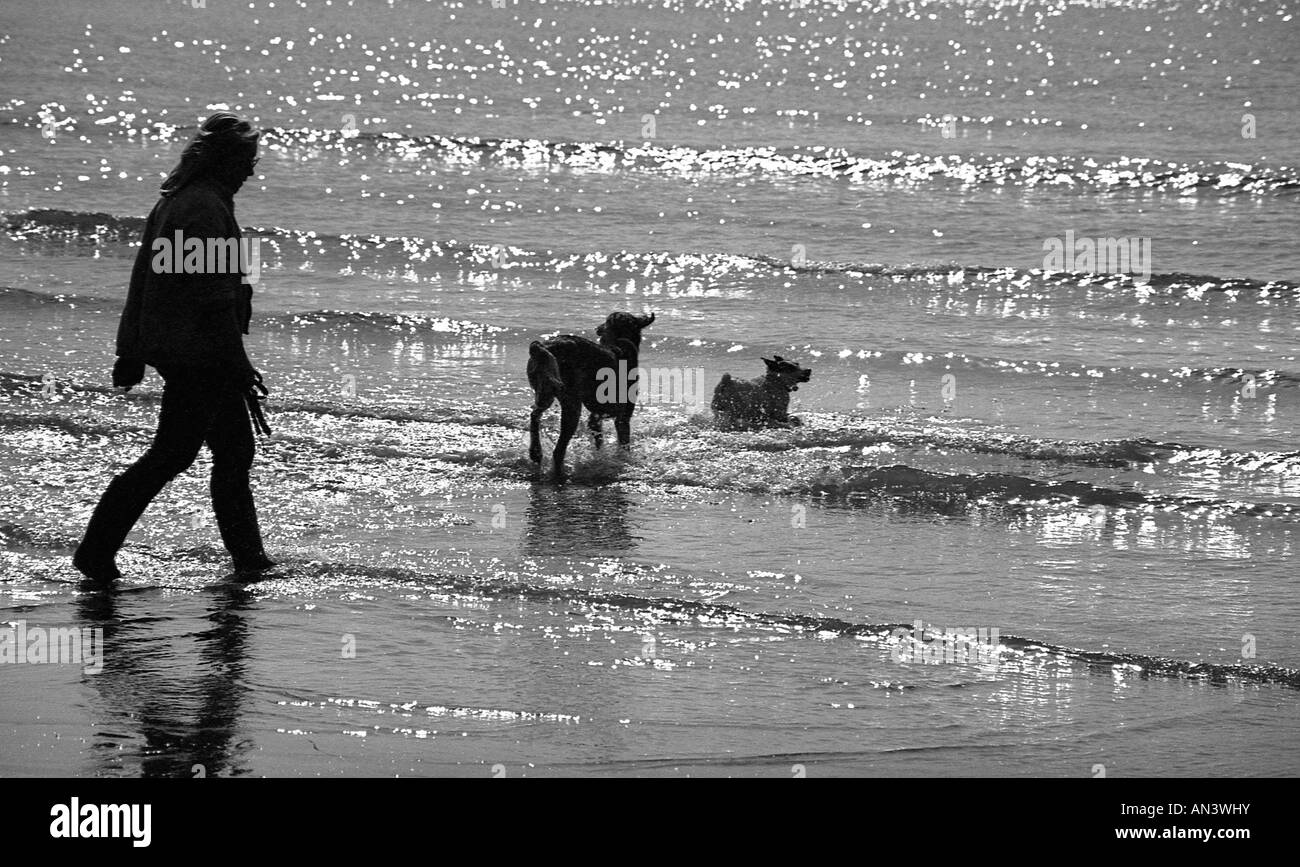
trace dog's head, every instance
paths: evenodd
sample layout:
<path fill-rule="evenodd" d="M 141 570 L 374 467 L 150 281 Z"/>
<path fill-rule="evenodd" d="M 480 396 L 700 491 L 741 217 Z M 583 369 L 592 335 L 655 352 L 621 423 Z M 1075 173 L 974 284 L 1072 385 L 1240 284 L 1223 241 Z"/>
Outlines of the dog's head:
<path fill-rule="evenodd" d="M 803 368 L 797 364 L 786 360 L 776 354 L 770 359 L 764 358 L 762 359 L 767 367 L 767 376 L 769 380 L 775 379 L 782 387 L 789 391 L 797 391 L 798 383 L 809 382 L 811 375 L 811 369 Z"/>
<path fill-rule="evenodd" d="M 611 313 L 603 324 L 597 327 L 596 331 L 602 343 L 614 344 L 622 338 L 630 341 L 639 348 L 641 340 L 641 331 L 653 323 L 656 315 L 652 313 L 647 316 L 642 316 L 622 311 Z"/>

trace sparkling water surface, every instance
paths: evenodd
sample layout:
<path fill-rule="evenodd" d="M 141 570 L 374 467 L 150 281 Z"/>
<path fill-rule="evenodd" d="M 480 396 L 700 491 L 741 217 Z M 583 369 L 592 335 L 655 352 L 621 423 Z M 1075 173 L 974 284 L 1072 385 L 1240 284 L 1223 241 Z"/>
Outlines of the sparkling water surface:
<path fill-rule="evenodd" d="M 8 0 L 0 19 L 0 622 L 102 628 L 105 666 L 0 665 L 0 774 L 110 775 L 469 775 L 1067 775 L 1294 775 L 1300 634 L 1293 559 L 1300 517 L 1296 244 L 1300 140 L 1293 3 L 507 3 L 339 2 L 165 3 Z M 253 478 L 269 548 L 284 566 L 266 582 L 235 586 L 207 503 L 206 454 L 152 505 L 118 560 L 128 578 L 114 595 L 82 591 L 67 558 L 108 479 L 144 451 L 157 418 L 158 378 L 123 397 L 109 388 L 113 338 L 143 218 L 200 118 L 225 107 L 265 129 L 261 165 L 237 199 L 237 216 L 263 253 L 249 351 L 271 387 L 272 438 L 263 442 Z M 527 461 L 527 344 L 548 334 L 588 334 L 612 310 L 655 311 L 642 364 L 684 373 L 694 387 L 637 409 L 629 458 L 574 440 L 571 482 L 557 487 Z M 791 402 L 801 428 L 728 434 L 714 429 L 706 404 L 722 373 L 755 378 L 773 352 L 813 368 Z M 1045 270 L 1044 243 L 1075 238 L 1150 238 L 1150 276 Z M 999 631 L 993 658 L 899 663 L 915 624 Z"/>

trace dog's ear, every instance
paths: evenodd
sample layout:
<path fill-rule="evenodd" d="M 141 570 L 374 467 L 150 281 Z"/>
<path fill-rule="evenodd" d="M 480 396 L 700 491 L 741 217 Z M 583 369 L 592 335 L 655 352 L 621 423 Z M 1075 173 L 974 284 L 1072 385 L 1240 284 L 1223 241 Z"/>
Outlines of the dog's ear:
<path fill-rule="evenodd" d="M 626 314 L 615 312 L 608 315 L 604 321 L 596 329 L 598 334 L 602 336 L 612 333 L 617 333 L 620 326 L 624 324 L 622 320 Z"/>
<path fill-rule="evenodd" d="M 771 359 L 767 358 L 760 358 L 765 364 L 768 368 L 772 368 L 776 366 L 779 360 L 779 355 Z"/>
<path fill-rule="evenodd" d="M 774 355 L 772 360 L 775 362 L 780 362 L 784 361 L 783 357 L 779 355 Z"/>

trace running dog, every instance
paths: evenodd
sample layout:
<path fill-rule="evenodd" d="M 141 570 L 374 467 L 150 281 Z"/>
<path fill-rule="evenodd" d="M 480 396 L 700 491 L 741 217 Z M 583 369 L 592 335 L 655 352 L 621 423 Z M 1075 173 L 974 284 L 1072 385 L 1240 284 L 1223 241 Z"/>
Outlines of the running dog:
<path fill-rule="evenodd" d="M 576 429 L 583 406 L 589 411 L 588 427 L 597 448 L 602 447 L 602 422 L 605 417 L 613 417 L 620 447 L 630 446 L 630 420 L 635 408 L 635 378 L 642 330 L 654 322 L 655 315 L 641 316 L 625 312 L 614 312 L 596 329 L 599 343 L 577 335 L 562 335 L 544 342 L 534 341 L 530 344 L 527 377 L 536 397 L 530 419 L 530 460 L 540 465 L 542 458 L 539 430 L 540 417 L 558 399 L 561 409 L 560 431 L 553 455 L 553 471 L 557 478 L 563 478 L 565 452 Z"/>
<path fill-rule="evenodd" d="M 719 428 L 726 430 L 740 430 L 767 427 L 786 427 L 802 425 L 801 418 L 788 416 L 790 393 L 797 390 L 799 383 L 808 382 L 812 371 L 775 355 L 770 359 L 762 358 L 767 367 L 767 375 L 748 381 L 738 381 L 725 373 L 715 389 L 711 404 Z"/>

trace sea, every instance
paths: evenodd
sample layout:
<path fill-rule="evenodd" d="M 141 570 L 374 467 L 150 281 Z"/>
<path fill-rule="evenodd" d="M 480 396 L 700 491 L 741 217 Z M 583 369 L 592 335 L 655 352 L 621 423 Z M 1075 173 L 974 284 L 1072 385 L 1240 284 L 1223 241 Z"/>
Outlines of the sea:
<path fill-rule="evenodd" d="M 0 6 L 0 776 L 1295 777 L 1300 747 L 1300 275 L 1300 6 L 1280 0 L 608 0 L 5 0 Z M 268 550 L 280 566 L 255 583 L 235 581 L 208 504 L 207 451 L 151 505 L 117 560 L 125 579 L 111 592 L 82 586 L 69 558 L 107 482 L 148 448 L 160 406 L 157 374 L 126 395 L 111 387 L 114 339 L 144 218 L 199 122 L 217 109 L 236 112 L 262 130 L 261 162 L 236 199 L 236 216 L 259 252 L 248 351 L 271 391 L 252 479 Z M 655 315 L 640 350 L 643 382 L 628 452 L 575 436 L 563 484 L 549 473 L 559 411 L 543 420 L 544 465 L 528 460 L 528 344 L 559 334 L 588 335 L 613 311 Z M 798 427 L 720 431 L 708 403 L 722 375 L 753 380 L 775 354 L 813 371 L 790 399 Z"/>

